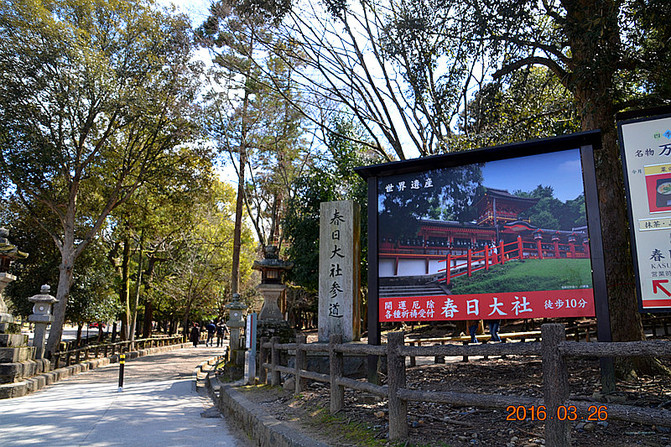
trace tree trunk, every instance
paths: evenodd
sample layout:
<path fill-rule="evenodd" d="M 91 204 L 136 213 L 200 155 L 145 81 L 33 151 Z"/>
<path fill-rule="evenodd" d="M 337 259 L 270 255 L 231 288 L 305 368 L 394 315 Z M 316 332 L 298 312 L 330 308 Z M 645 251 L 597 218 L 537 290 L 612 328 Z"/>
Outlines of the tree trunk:
<path fill-rule="evenodd" d="M 55 352 L 61 340 L 62 336 L 68 297 L 70 288 L 72 283 L 74 264 L 74 246 L 72 245 L 67 251 L 65 246 L 61 251 L 61 263 L 59 266 L 59 278 L 56 296 L 57 301 L 53 306 L 53 318 L 45 351 L 51 354 Z"/>
<path fill-rule="evenodd" d="M 140 295 L 140 289 L 142 281 L 142 277 L 143 269 L 142 271 L 143 257 L 143 250 L 144 230 L 142 230 L 140 238 L 139 249 L 139 254 L 137 274 L 136 283 L 135 298 L 133 303 L 132 312 L 131 327 L 130 332 L 131 336 L 130 340 L 134 341 L 136 337 L 135 335 L 136 329 L 137 315 L 139 303 Z"/>
<path fill-rule="evenodd" d="M 145 275 L 146 280 L 145 289 L 145 308 L 143 326 L 143 338 L 148 338 L 152 336 L 153 308 L 153 304 L 150 297 L 150 291 L 154 268 L 157 259 L 150 255 L 148 262 L 147 269 Z"/>
<path fill-rule="evenodd" d="M 615 126 L 614 80 L 620 53 L 620 45 L 618 19 L 619 5 L 611 0 L 565 0 L 563 4 L 567 10 L 566 32 L 572 51 L 573 84 L 568 86 L 573 92 L 580 108 L 583 130 L 600 129 L 602 134 L 602 149 L 595 152 L 595 166 L 601 218 L 601 230 L 604 247 L 604 260 L 608 294 L 610 321 L 613 341 L 636 341 L 645 339 L 636 295 L 635 280 L 628 229 L 628 218 L 624 193 L 624 179 Z M 638 358 L 635 362 L 630 359 L 618 359 L 617 371 L 620 376 L 628 375 L 635 369 L 644 373 L 662 372 L 659 363 L 653 359 Z"/>
<path fill-rule="evenodd" d="M 620 49 L 618 18 L 618 6 L 611 0 L 564 0 L 567 11 L 566 33 L 572 50 L 573 84 L 568 86 L 573 92 L 580 108 L 583 130 L 600 129 L 602 134 L 602 149 L 595 152 L 596 175 L 604 245 L 604 256 L 613 341 L 639 340 L 644 339 L 636 298 L 633 267 L 629 245 L 628 222 L 624 192 L 624 181 L 616 135 L 613 76 L 617 69 Z"/>
<path fill-rule="evenodd" d="M 76 347 L 81 347 L 82 345 L 82 338 L 83 322 L 78 322 L 76 339 L 75 344 Z"/>
<path fill-rule="evenodd" d="M 234 235 L 232 259 L 231 284 L 231 293 L 238 293 L 239 289 L 239 281 L 241 242 L 242 218 L 244 205 L 245 183 L 245 166 L 247 162 L 247 155 L 243 137 L 239 152 L 240 160 L 240 165 L 238 179 L 238 186 L 236 203 L 235 218 Z"/>
<path fill-rule="evenodd" d="M 145 301 L 145 309 L 144 316 L 142 338 L 151 338 L 153 330 L 152 324 L 153 318 L 153 305 L 151 300 L 147 297 Z"/>

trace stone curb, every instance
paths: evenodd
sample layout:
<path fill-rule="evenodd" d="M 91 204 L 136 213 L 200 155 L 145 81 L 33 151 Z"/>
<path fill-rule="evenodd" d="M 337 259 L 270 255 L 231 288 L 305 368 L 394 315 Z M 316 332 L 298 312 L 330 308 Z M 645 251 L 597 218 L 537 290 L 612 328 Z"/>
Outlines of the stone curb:
<path fill-rule="evenodd" d="M 317 441 L 295 430 L 285 423 L 269 415 L 261 408 L 247 399 L 235 387 L 241 383 L 222 383 L 208 373 L 205 381 L 207 388 L 220 411 L 228 421 L 237 425 L 251 438 L 256 446 L 261 447 L 328 447 L 328 445 Z"/>
<path fill-rule="evenodd" d="M 59 381 L 86 371 L 118 362 L 119 354 L 108 357 L 88 360 L 81 363 L 64 367 L 31 377 L 23 381 L 14 383 L 0 385 L 0 399 L 4 399 L 24 396 Z M 182 343 L 174 345 L 158 347 L 125 353 L 129 359 L 137 358 L 151 354 L 166 352 L 191 346 L 191 343 Z"/>

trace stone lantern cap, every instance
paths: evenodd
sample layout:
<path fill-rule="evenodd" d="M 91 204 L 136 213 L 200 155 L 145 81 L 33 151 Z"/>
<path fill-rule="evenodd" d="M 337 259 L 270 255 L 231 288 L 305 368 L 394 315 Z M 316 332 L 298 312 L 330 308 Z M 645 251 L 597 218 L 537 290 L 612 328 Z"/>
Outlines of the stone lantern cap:
<path fill-rule="evenodd" d="M 245 323 L 243 316 L 243 311 L 247 309 L 247 306 L 239 300 L 240 296 L 239 294 L 235 293 L 232 298 L 234 299 L 224 307 L 229 310 L 229 319 L 226 324 L 231 328 L 240 328 L 244 327 Z"/>
<path fill-rule="evenodd" d="M 28 257 L 28 254 L 20 251 L 18 249 L 15 245 L 11 244 L 7 238 L 9 236 L 9 232 L 7 229 L 0 227 L 0 272 L 4 272 L 8 271 L 10 262 L 15 259 L 24 259 Z"/>
<path fill-rule="evenodd" d="M 225 306 L 226 309 L 233 310 L 244 310 L 248 307 L 247 306 L 239 300 L 240 296 L 240 295 L 236 293 L 237 294 L 233 294 L 233 300 L 227 304 Z"/>
<path fill-rule="evenodd" d="M 277 246 L 269 245 L 264 248 L 264 259 L 260 261 L 254 261 L 252 268 L 256 270 L 273 269 L 285 270 L 289 270 L 293 268 L 293 262 L 281 260 L 277 252 Z"/>
<path fill-rule="evenodd" d="M 269 245 L 264 248 L 264 259 L 260 261 L 254 261 L 252 268 L 262 272 L 262 284 L 273 283 L 281 283 L 281 273 L 292 269 L 294 264 L 292 262 L 279 259 L 276 246 Z"/>
<path fill-rule="evenodd" d="M 54 303 L 59 302 L 56 298 L 49 294 L 50 290 L 50 286 L 44 284 L 41 288 L 41 293 L 28 298 L 29 301 L 34 303 L 33 312 L 29 317 L 29 321 L 39 322 L 46 321 L 50 322 L 51 316 L 51 308 Z"/>

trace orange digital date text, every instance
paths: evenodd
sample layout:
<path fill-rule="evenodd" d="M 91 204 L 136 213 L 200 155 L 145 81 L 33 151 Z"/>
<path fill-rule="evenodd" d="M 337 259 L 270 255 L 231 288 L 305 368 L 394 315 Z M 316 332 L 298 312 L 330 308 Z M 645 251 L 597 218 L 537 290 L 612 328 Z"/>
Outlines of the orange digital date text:
<path fill-rule="evenodd" d="M 577 407 L 572 405 L 566 406 L 559 406 L 554 414 L 550 414 L 544 405 L 535 406 L 511 405 L 506 408 L 507 416 L 506 421 L 544 421 L 549 419 L 574 421 L 580 419 Z M 592 405 L 588 407 L 588 413 L 584 418 L 589 421 L 604 421 L 608 419 L 607 406 L 600 406 Z"/>

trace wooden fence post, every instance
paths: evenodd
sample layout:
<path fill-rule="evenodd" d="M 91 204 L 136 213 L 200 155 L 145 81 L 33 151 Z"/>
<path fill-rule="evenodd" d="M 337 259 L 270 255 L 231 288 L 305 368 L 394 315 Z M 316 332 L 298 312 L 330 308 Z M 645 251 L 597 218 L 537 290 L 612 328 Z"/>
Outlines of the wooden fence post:
<path fill-rule="evenodd" d="M 269 352 L 268 348 L 263 346 L 270 340 L 266 337 L 261 337 L 260 341 L 259 364 L 257 369 L 260 383 L 267 384 L 268 375 L 266 368 L 262 366 L 264 363 L 268 363 Z M 227 356 L 230 352 L 230 348 L 227 352 Z"/>
<path fill-rule="evenodd" d="M 445 356 L 435 356 L 434 359 L 434 363 L 437 364 L 445 364 Z M 440 345 L 444 345 L 444 341 L 443 343 L 441 340 Z"/>
<path fill-rule="evenodd" d="M 405 357 L 398 354 L 400 349 L 404 344 L 404 332 L 389 332 L 387 340 L 388 397 L 389 419 L 389 440 L 395 440 L 407 438 L 408 434 L 407 411 L 407 401 L 398 398 L 397 393 L 399 389 L 405 388 L 406 382 Z"/>
<path fill-rule="evenodd" d="M 271 365 L 272 363 L 271 372 L 271 386 L 277 386 L 281 385 L 281 375 L 279 370 L 277 370 L 280 360 L 280 351 L 276 346 L 279 342 L 279 337 L 276 336 L 271 338 Z"/>
<path fill-rule="evenodd" d="M 411 367 L 415 367 L 416 365 L 416 358 L 415 356 L 411 356 L 409 362 L 409 366 Z M 410 345 L 408 346 L 414 347 L 416 343 L 412 342 L 408 344 Z M 421 342 L 418 342 L 418 346 L 421 346 Z"/>
<path fill-rule="evenodd" d="M 469 360 L 469 356 L 467 355 L 463 355 L 462 358 L 462 362 L 468 362 Z M 461 343 L 465 346 L 469 344 L 469 342 L 465 341 Z"/>
<path fill-rule="evenodd" d="M 296 336 L 295 374 L 295 394 L 300 394 L 307 386 L 307 379 L 301 378 L 300 374 L 301 370 L 307 370 L 307 354 L 302 345 L 306 343 L 306 334 L 300 334 Z"/>
<path fill-rule="evenodd" d="M 547 418 L 545 422 L 545 447 L 566 447 L 571 445 L 570 422 L 567 416 L 565 404 L 569 396 L 568 372 L 565 361 L 558 348 L 558 344 L 566 340 L 565 327 L 561 324 L 554 323 L 541 325 L 542 342 L 541 347 L 543 378 L 544 398 L 547 414 Z"/>
<path fill-rule="evenodd" d="M 344 372 L 344 357 L 342 352 L 337 352 L 335 348 L 338 345 L 342 344 L 342 335 L 338 334 L 331 334 L 329 341 L 330 378 L 330 413 L 334 414 L 343 409 L 344 403 L 344 387 L 337 384 L 337 380 L 343 376 Z"/>

